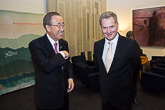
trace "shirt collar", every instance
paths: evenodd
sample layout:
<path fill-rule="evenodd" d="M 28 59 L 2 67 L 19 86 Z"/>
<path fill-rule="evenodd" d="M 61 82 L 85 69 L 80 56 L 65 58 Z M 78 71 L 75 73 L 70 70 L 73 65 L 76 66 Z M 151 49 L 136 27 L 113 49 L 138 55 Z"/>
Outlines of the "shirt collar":
<path fill-rule="evenodd" d="M 48 39 L 53 47 L 56 42 L 58 45 L 58 41 L 55 42 L 48 34 L 46 34 L 48 38 Z"/>

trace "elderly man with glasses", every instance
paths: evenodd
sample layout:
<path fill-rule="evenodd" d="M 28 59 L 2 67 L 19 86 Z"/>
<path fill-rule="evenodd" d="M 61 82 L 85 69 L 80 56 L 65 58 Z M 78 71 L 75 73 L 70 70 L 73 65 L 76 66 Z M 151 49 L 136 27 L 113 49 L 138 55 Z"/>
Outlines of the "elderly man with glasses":
<path fill-rule="evenodd" d="M 65 31 L 65 25 L 63 19 L 59 13 L 55 12 L 50 12 L 45 15 L 45 16 L 43 20 L 43 25 L 46 31 L 45 35 L 34 40 L 29 43 L 29 47 L 31 55 L 31 58 L 34 65 L 35 73 L 35 101 L 36 109 L 39 110 L 68 110 L 69 108 L 69 100 L 68 93 L 72 91 L 74 87 L 74 83 L 72 77 L 72 68 L 69 59 L 69 54 L 68 43 L 63 38 L 62 40 L 64 29 Z"/>

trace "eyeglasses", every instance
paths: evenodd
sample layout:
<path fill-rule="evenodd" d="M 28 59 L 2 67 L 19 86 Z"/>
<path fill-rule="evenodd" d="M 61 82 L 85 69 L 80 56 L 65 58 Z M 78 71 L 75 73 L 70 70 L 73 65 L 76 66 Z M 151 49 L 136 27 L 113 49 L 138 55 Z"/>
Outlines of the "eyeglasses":
<path fill-rule="evenodd" d="M 50 26 L 57 26 L 59 28 L 65 28 L 65 24 L 61 24 L 53 25 L 50 24 Z"/>

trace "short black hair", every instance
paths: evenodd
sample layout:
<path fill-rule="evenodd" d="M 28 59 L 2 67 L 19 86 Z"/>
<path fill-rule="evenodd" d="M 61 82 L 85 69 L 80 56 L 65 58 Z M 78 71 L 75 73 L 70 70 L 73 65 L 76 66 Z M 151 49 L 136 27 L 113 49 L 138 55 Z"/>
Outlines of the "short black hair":
<path fill-rule="evenodd" d="M 56 15 L 57 16 L 62 16 L 57 12 L 50 12 L 46 14 L 43 19 L 43 26 L 46 30 L 46 25 L 51 25 L 51 20 L 52 16 Z"/>

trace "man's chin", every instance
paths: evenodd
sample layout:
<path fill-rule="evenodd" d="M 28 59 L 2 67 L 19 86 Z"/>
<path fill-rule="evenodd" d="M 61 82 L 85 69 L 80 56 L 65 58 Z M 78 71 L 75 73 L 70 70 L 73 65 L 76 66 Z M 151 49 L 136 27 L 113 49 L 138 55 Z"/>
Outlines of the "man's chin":
<path fill-rule="evenodd" d="M 106 36 L 106 39 L 109 40 L 111 40 L 115 38 L 112 36 Z"/>
<path fill-rule="evenodd" d="M 61 39 L 63 38 L 63 37 L 62 35 L 57 38 Z"/>

